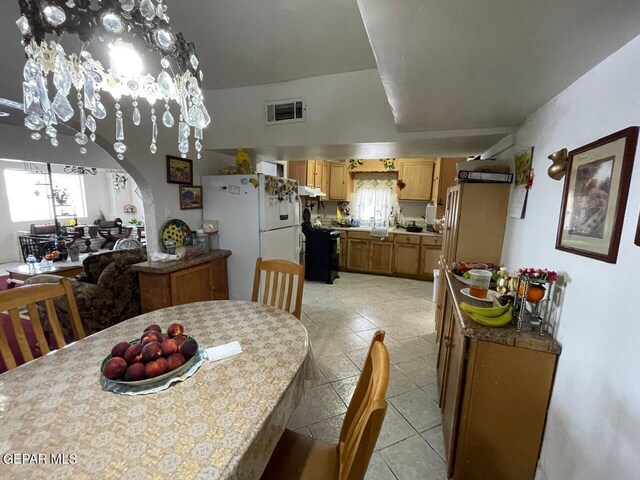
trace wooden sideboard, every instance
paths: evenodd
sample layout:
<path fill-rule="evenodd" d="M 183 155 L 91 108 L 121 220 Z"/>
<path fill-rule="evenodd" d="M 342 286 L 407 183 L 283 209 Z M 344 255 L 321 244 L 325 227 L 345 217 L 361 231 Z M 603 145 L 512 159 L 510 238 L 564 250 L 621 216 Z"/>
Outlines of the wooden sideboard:
<path fill-rule="evenodd" d="M 460 282 L 449 272 L 445 272 L 439 284 L 443 315 L 438 317 L 438 339 L 437 377 L 447 469 L 447 478 L 459 480 L 533 480 L 539 455 L 556 366 L 561 350 L 560 345 L 548 335 L 540 336 L 537 329 L 533 330 L 527 323 L 519 334 L 514 325 L 498 328 L 485 327 L 474 322 L 457 307 L 460 300 L 479 306 L 487 306 L 458 293 L 466 285 Z"/>
<path fill-rule="evenodd" d="M 167 263 L 153 262 L 144 262 L 137 264 L 132 267 L 139 275 L 142 309 L 144 313 L 171 306 L 207 300 L 228 300 L 227 257 L 232 253 L 227 250 L 215 250 L 205 254 L 187 259 Z"/>

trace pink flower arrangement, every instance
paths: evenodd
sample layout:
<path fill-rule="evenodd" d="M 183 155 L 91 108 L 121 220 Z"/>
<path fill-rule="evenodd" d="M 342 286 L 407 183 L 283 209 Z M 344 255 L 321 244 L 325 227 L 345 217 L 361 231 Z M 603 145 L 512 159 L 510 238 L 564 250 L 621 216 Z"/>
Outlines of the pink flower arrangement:
<path fill-rule="evenodd" d="M 516 275 L 520 276 L 525 275 L 532 279 L 543 280 L 547 280 L 554 283 L 557 279 L 557 272 L 545 269 L 521 268 L 516 271 Z"/>

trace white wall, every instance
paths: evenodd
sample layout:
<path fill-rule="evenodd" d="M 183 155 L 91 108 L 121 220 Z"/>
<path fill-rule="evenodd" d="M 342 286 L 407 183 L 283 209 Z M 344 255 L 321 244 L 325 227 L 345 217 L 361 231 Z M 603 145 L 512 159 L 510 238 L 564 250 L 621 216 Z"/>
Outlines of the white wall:
<path fill-rule="evenodd" d="M 563 347 L 558 366 L 541 456 L 539 477 L 550 480 L 629 479 L 640 477 L 640 384 L 638 372 L 640 356 L 640 300 L 636 277 L 640 264 L 640 247 L 634 245 L 640 202 L 640 146 L 637 151 L 617 263 L 611 264 L 555 250 L 555 241 L 564 182 L 553 181 L 545 173 L 551 162 L 545 157 L 562 148 L 573 149 L 631 125 L 640 125 L 640 36 L 631 42 L 586 74 L 534 114 L 515 133 L 515 147 L 501 155 L 513 158 L 513 152 L 534 145 L 535 182 L 529 196 L 525 220 L 508 219 L 502 262 L 511 269 L 522 267 L 537 267 L 555 269 L 566 278 L 558 311 L 557 337 Z"/>
<path fill-rule="evenodd" d="M 205 99 L 213 120 L 209 130 L 212 136 L 207 145 L 213 144 L 217 148 L 237 148 L 241 146 L 285 146 L 339 144 L 344 143 L 393 141 L 399 139 L 393 117 L 377 69 L 308 78 L 294 81 L 247 87 L 206 91 Z M 271 126 L 264 125 L 264 101 L 302 97 L 306 99 L 307 116 L 305 122 Z"/>

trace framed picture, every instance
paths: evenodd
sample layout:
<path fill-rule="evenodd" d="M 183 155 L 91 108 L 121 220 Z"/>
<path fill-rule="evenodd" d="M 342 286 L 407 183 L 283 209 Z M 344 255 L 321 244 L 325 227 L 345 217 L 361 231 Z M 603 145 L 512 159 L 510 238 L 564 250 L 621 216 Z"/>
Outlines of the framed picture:
<path fill-rule="evenodd" d="M 192 160 L 167 155 L 167 183 L 190 185 L 193 183 L 193 164 Z"/>
<path fill-rule="evenodd" d="M 556 242 L 556 249 L 616 264 L 638 135 L 638 127 L 629 127 L 570 152 L 569 155 Z"/>
<path fill-rule="evenodd" d="M 180 210 L 197 209 L 202 209 L 203 206 L 202 201 L 202 186 L 179 186 L 180 200 Z"/>

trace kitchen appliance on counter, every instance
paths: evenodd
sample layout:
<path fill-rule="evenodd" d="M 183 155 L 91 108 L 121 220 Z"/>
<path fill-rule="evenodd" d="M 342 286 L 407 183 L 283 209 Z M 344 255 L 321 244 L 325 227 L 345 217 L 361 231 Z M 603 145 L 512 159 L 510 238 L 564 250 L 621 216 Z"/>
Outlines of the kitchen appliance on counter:
<path fill-rule="evenodd" d="M 339 277 L 338 273 L 340 249 L 340 232 L 326 228 L 313 228 L 308 224 L 303 225 L 303 231 L 305 238 L 305 280 L 314 281 L 321 281 L 331 285 L 335 279 Z"/>
<path fill-rule="evenodd" d="M 232 254 L 228 259 L 229 299 L 250 300 L 256 260 L 259 256 L 265 259 L 285 259 L 300 264 L 301 238 L 300 213 L 297 181 L 283 178 L 260 174 L 251 175 L 202 176 L 203 197 L 203 214 L 205 218 L 218 220 L 220 248 L 231 250 Z"/>

